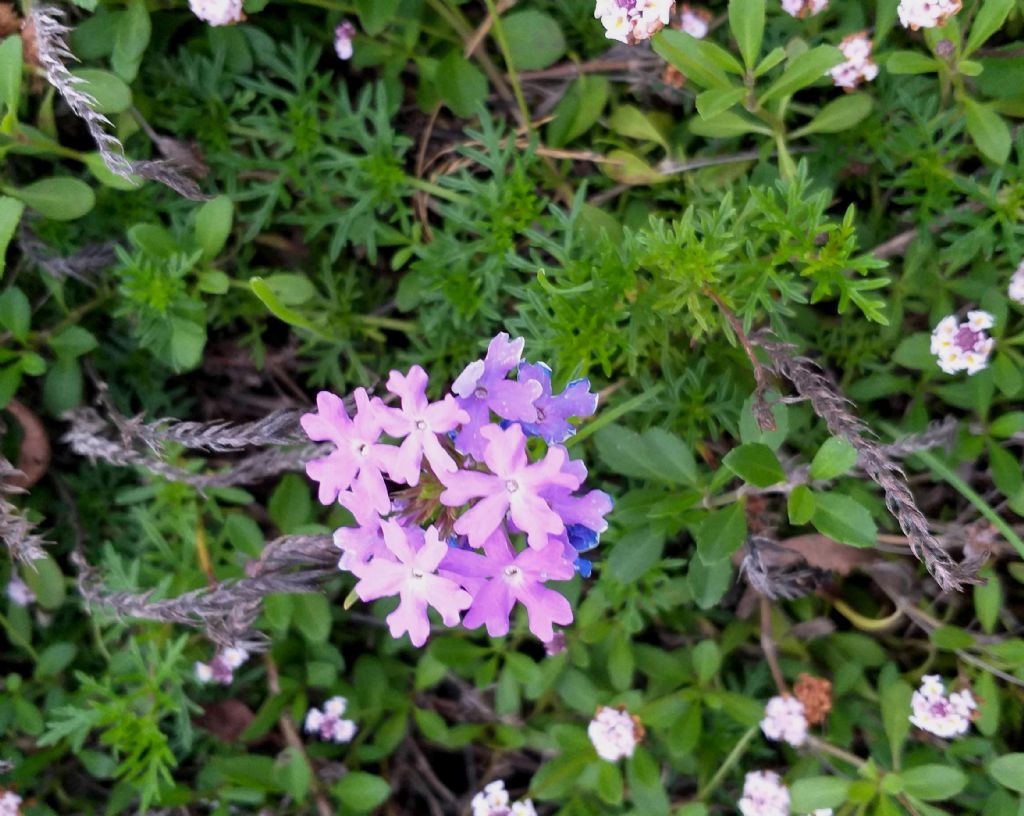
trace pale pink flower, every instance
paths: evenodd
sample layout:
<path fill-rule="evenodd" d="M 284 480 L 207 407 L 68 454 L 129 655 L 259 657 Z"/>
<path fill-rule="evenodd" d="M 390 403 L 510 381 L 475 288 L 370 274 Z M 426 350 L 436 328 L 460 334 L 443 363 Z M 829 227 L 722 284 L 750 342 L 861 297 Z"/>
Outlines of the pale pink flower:
<path fill-rule="evenodd" d="M 947 739 L 967 734 L 978 704 L 968 689 L 946 695 L 944 685 L 939 675 L 927 675 L 922 678 L 922 686 L 912 694 L 910 722 L 925 731 Z"/>
<path fill-rule="evenodd" d="M 778 774 L 772 771 L 754 771 L 746 774 L 744 784 L 742 797 L 737 804 L 742 816 L 789 816 L 790 798 L 788 789 L 782 782 Z"/>
<path fill-rule="evenodd" d="M 1012 276 L 1010 282 L 1008 289 L 1008 295 L 1010 299 L 1020 304 L 1024 305 L 1024 261 L 1022 261 Z"/>
<path fill-rule="evenodd" d="M 7 596 L 11 602 L 21 607 L 25 607 L 37 600 L 35 594 L 27 584 L 17 576 L 13 576 L 7 585 L 6 590 Z"/>
<path fill-rule="evenodd" d="M 606 30 L 606 37 L 629 44 L 634 44 L 650 38 L 669 22 L 675 5 L 674 0 L 597 0 L 595 7 L 595 17 L 600 19 Z"/>
<path fill-rule="evenodd" d="M 681 7 L 678 28 L 697 39 L 703 39 L 708 35 L 712 14 L 708 9 L 700 7 L 693 7 L 684 3 Z"/>
<path fill-rule="evenodd" d="M 349 20 L 344 20 L 335 28 L 335 39 L 334 43 L 336 53 L 339 59 L 346 61 L 352 58 L 354 50 L 353 47 L 353 40 L 356 33 L 355 26 Z"/>
<path fill-rule="evenodd" d="M 774 741 L 783 741 L 795 747 L 803 745 L 808 735 L 808 723 L 804 713 L 804 707 L 801 701 L 794 697 L 786 695 L 771 698 L 766 706 L 764 718 L 761 722 L 761 729 L 767 738 Z"/>
<path fill-rule="evenodd" d="M 781 0 L 782 9 L 791 16 L 798 18 L 804 18 L 817 15 L 826 9 L 828 5 L 828 0 Z"/>
<path fill-rule="evenodd" d="M 848 91 L 855 89 L 861 83 L 874 80 L 878 76 L 879 69 L 872 59 L 873 42 L 863 31 L 846 36 L 838 46 L 846 58 L 846 61 L 830 69 L 829 72 L 836 86 Z"/>
<path fill-rule="evenodd" d="M 896 10 L 902 26 L 913 30 L 943 26 L 950 17 L 958 13 L 962 7 L 961 0 L 901 0 Z"/>
<path fill-rule="evenodd" d="M 968 321 L 960 322 L 953 316 L 946 317 L 937 325 L 931 336 L 931 352 L 937 356 L 939 367 L 946 373 L 952 374 L 965 370 L 970 376 L 986 368 L 994 345 L 994 339 L 987 335 L 985 331 L 994 325 L 993 315 L 983 311 L 968 311 Z"/>
<path fill-rule="evenodd" d="M 215 27 L 235 24 L 245 19 L 242 8 L 243 0 L 189 0 L 189 6 L 191 10 L 197 17 L 210 25 Z"/>
<path fill-rule="evenodd" d="M 644 732 L 636 720 L 625 710 L 604 706 L 600 706 L 588 727 L 588 735 L 597 753 L 601 758 L 614 763 L 623 758 L 631 757 Z"/>

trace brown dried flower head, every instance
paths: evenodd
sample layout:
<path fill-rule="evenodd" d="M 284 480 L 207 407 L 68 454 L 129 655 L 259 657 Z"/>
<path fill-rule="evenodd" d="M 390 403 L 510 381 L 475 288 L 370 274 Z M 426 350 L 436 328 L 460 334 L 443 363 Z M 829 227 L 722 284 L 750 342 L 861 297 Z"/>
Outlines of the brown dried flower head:
<path fill-rule="evenodd" d="M 817 725 L 823 723 L 832 707 L 832 685 L 830 681 L 824 678 L 815 677 L 805 673 L 801 673 L 794 687 L 794 695 L 803 704 L 805 717 L 810 725 Z"/>

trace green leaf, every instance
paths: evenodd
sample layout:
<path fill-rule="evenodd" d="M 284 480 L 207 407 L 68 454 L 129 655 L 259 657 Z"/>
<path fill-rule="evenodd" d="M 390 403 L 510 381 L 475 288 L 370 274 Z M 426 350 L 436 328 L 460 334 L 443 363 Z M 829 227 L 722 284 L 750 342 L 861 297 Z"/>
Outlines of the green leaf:
<path fill-rule="evenodd" d="M 780 47 L 776 47 L 763 58 L 754 70 L 754 77 L 760 77 L 784 61 L 786 57 L 786 52 L 784 48 Z"/>
<path fill-rule="evenodd" d="M 930 640 L 937 648 L 947 651 L 955 651 L 970 647 L 974 642 L 974 637 L 964 629 L 950 625 L 936 627 L 930 634 Z"/>
<path fill-rule="evenodd" d="M 687 585 L 696 605 L 704 611 L 717 605 L 728 589 L 732 582 L 733 576 L 733 567 L 731 561 L 726 559 L 707 566 L 700 558 L 693 558 L 690 562 L 687 574 Z"/>
<path fill-rule="evenodd" d="M 19 342 L 23 342 L 27 339 L 31 324 L 31 308 L 28 298 L 20 288 L 12 286 L 0 293 L 0 327 L 11 333 Z"/>
<path fill-rule="evenodd" d="M 609 96 L 609 82 L 607 78 L 599 75 L 583 75 L 575 80 L 554 110 L 554 120 L 547 126 L 547 141 L 550 146 L 559 147 L 571 142 L 588 131 L 597 121 L 603 112 Z"/>
<path fill-rule="evenodd" d="M 15 190 L 8 190 L 9 194 L 21 200 L 26 205 L 48 218 L 60 221 L 74 220 L 87 214 L 95 204 L 95 196 L 91 188 L 80 180 L 69 177 L 54 177 L 35 182 L 23 188 Z"/>
<path fill-rule="evenodd" d="M 258 277 L 252 277 L 249 282 L 251 290 L 270 311 L 274 316 L 288 324 L 305 329 L 321 337 L 326 337 L 318 327 L 305 317 L 282 302 L 273 288 L 265 279 Z"/>
<path fill-rule="evenodd" d="M 1000 438 L 1008 438 L 1019 432 L 1024 431 L 1024 411 L 1011 411 L 1001 416 L 993 421 L 989 428 L 989 432 L 992 436 Z"/>
<path fill-rule="evenodd" d="M 294 625 L 307 641 L 313 644 L 322 644 L 326 642 L 330 634 L 332 626 L 331 607 L 325 595 L 317 593 L 304 593 L 293 596 L 294 610 L 292 621 Z"/>
<path fill-rule="evenodd" d="M 361 771 L 350 771 L 331 789 L 343 805 L 358 813 L 370 812 L 384 803 L 390 795 L 391 790 L 388 782 L 379 776 Z"/>
<path fill-rule="evenodd" d="M 707 685 L 713 679 L 720 669 L 722 661 L 721 652 L 716 642 L 711 640 L 704 640 L 697 644 L 691 652 L 691 659 L 700 685 Z"/>
<path fill-rule="evenodd" d="M 629 532 L 617 541 L 609 555 L 605 564 L 605 571 L 617 581 L 623 584 L 630 584 L 640 578 L 660 560 L 664 544 L 664 537 L 649 528 Z"/>
<path fill-rule="evenodd" d="M 195 234 L 204 259 L 212 260 L 218 256 L 224 248 L 231 233 L 233 216 L 233 205 L 231 200 L 228 196 L 220 195 L 204 203 L 196 213 Z"/>
<path fill-rule="evenodd" d="M 294 474 L 286 474 L 271 495 L 267 508 L 271 519 L 283 534 L 293 534 L 303 525 L 308 523 L 312 516 L 312 502 L 308 480 Z"/>
<path fill-rule="evenodd" d="M 736 502 L 726 508 L 712 512 L 703 520 L 694 533 L 699 557 L 706 566 L 728 559 L 743 544 L 747 536 L 747 526 L 744 506 L 742 502 Z"/>
<path fill-rule="evenodd" d="M 1005 163 L 1009 157 L 1012 144 L 1010 131 L 1005 119 L 993 110 L 992 106 L 979 103 L 966 96 L 963 101 L 967 130 L 981 154 L 994 163 L 1000 165 Z"/>
<path fill-rule="evenodd" d="M 77 69 L 72 73 L 83 80 L 79 85 L 79 89 L 92 97 L 95 102 L 92 109 L 105 114 L 114 114 L 123 112 L 131 107 L 133 101 L 131 89 L 123 80 L 114 74 L 106 71 L 94 69 Z"/>
<path fill-rule="evenodd" d="M 149 43 L 151 32 L 151 19 L 144 0 L 129 0 L 126 9 L 117 19 L 113 51 L 111 57 L 111 64 L 115 72 L 125 81 L 129 83 L 135 79 L 144 53 Z"/>
<path fill-rule="evenodd" d="M 0 44 L 0 99 L 6 106 L 5 124 L 16 122 L 20 98 L 23 64 L 23 44 L 20 36 L 7 36 Z"/>
<path fill-rule="evenodd" d="M 72 662 L 78 651 L 76 646 L 69 642 L 57 642 L 48 646 L 39 656 L 35 670 L 35 677 L 40 678 L 53 677 L 60 673 Z"/>
<path fill-rule="evenodd" d="M 938 60 L 916 51 L 896 51 L 891 53 L 885 63 L 886 70 L 893 74 L 914 74 L 933 73 L 939 71 L 940 65 Z"/>
<path fill-rule="evenodd" d="M 72 325 L 46 340 L 48 344 L 58 357 L 73 359 L 88 353 L 98 347 L 98 342 L 93 334 L 80 326 Z"/>
<path fill-rule="evenodd" d="M 681 31 L 670 28 L 664 28 L 652 39 L 654 50 L 682 73 L 686 77 L 702 88 L 721 88 L 728 89 L 734 86 L 726 74 L 718 65 L 710 61 L 701 46 L 701 41 Z"/>
<path fill-rule="evenodd" d="M 463 57 L 460 50 L 456 49 L 451 52 L 438 64 L 436 82 L 440 96 L 456 115 L 465 118 L 472 116 L 488 95 L 488 84 L 486 78 L 478 68 Z"/>
<path fill-rule="evenodd" d="M 622 802 L 624 791 L 624 784 L 622 774 L 618 766 L 607 762 L 601 762 L 598 767 L 597 794 L 602 801 L 610 805 L 617 805 Z"/>
<path fill-rule="evenodd" d="M 790 523 L 797 525 L 807 524 L 813 517 L 816 507 L 815 494 L 807 485 L 798 485 L 789 495 L 787 501 L 787 510 Z"/>
<path fill-rule="evenodd" d="M 41 559 L 32 561 L 23 568 L 21 573 L 24 581 L 35 594 L 38 603 L 43 609 L 51 611 L 61 607 L 66 596 L 65 579 L 56 561 L 50 555 L 46 555 Z"/>
<path fill-rule="evenodd" d="M 169 351 L 170 355 L 169 362 L 176 371 L 181 372 L 191 370 L 200 364 L 207 337 L 205 326 L 187 319 L 173 318 L 170 322 L 171 331 Z"/>
<path fill-rule="evenodd" d="M 807 125 L 793 133 L 793 139 L 815 133 L 837 133 L 853 128 L 870 114 L 873 106 L 873 98 L 865 93 L 851 93 L 833 100 L 824 106 Z"/>
<path fill-rule="evenodd" d="M 671 484 L 695 484 L 697 477 L 696 463 L 690 450 L 682 440 L 662 429 L 650 429 L 641 435 L 631 429 L 614 423 L 601 428 L 594 436 L 600 458 L 616 473 L 636 478 L 657 480 Z"/>
<path fill-rule="evenodd" d="M 714 138 L 727 138 L 750 133 L 759 133 L 765 135 L 771 135 L 770 129 L 764 125 L 744 114 L 740 114 L 730 111 L 725 111 L 710 119 L 690 119 L 689 128 L 694 134 Z"/>
<path fill-rule="evenodd" d="M 667 150 L 668 144 L 665 136 L 649 115 L 632 105 L 624 105 L 616 107 L 608 121 L 608 127 L 614 132 L 624 136 L 642 141 L 649 141 L 657 143 Z"/>
<path fill-rule="evenodd" d="M 791 808 L 794 813 L 809 813 L 815 810 L 828 808 L 835 809 L 841 806 L 846 800 L 850 785 L 848 780 L 832 776 L 815 776 L 795 780 L 790 787 Z"/>
<path fill-rule="evenodd" d="M 79 406 L 83 400 L 83 378 L 80 366 L 76 358 L 59 358 L 50 366 L 43 384 L 43 400 L 48 413 L 58 417 L 66 411 Z"/>
<path fill-rule="evenodd" d="M 631 800 L 637 811 L 645 816 L 668 816 L 670 803 L 661 780 L 661 768 L 645 747 L 639 745 L 626 763 L 626 771 Z"/>
<path fill-rule="evenodd" d="M 762 105 L 776 98 L 788 96 L 820 80 L 829 69 L 845 61 L 845 57 L 838 48 L 828 45 L 820 45 L 797 56 L 791 60 L 780 77 L 773 83 L 759 100 Z"/>
<path fill-rule="evenodd" d="M 559 24 L 555 18 L 548 14 L 535 10 L 525 10 L 512 13 L 502 18 L 502 22 L 515 70 L 540 70 L 548 67 L 562 58 L 566 51 L 566 42 Z"/>
<path fill-rule="evenodd" d="M 1003 593 L 1001 581 L 996 573 L 992 572 L 986 576 L 986 583 L 975 585 L 973 589 L 975 612 L 985 634 L 992 634 L 996 627 L 999 613 L 1003 605 Z"/>
<path fill-rule="evenodd" d="M 856 450 L 847 440 L 837 437 L 830 437 L 819 449 L 811 463 L 810 475 L 816 480 L 829 480 L 834 479 L 850 471 L 856 463 L 858 455 Z"/>
<path fill-rule="evenodd" d="M 962 791 L 967 783 L 967 776 L 957 768 L 936 764 L 930 764 L 904 770 L 900 774 L 905 792 L 924 801 L 940 801 L 950 799 Z"/>
<path fill-rule="evenodd" d="M 963 55 L 966 56 L 972 53 L 1001 28 L 1015 5 L 1015 0 L 983 0 L 972 23 Z"/>
<path fill-rule="evenodd" d="M 895 762 L 899 762 L 903 746 L 910 731 L 909 715 L 911 708 L 912 688 L 904 680 L 887 678 L 884 673 L 880 679 L 879 696 L 883 726 L 889 741 L 890 750 Z"/>
<path fill-rule="evenodd" d="M 375 36 L 385 31 L 395 18 L 400 6 L 400 0 L 356 0 L 356 9 L 362 29 L 371 36 Z"/>
<path fill-rule="evenodd" d="M 1015 498 L 1024 488 L 1024 475 L 1020 459 L 992 442 L 988 444 L 989 463 L 994 483 L 1001 493 L 1008 498 Z"/>
<path fill-rule="evenodd" d="M 6 261 L 6 252 L 11 240 L 20 221 L 25 205 L 20 201 L 7 195 L 0 195 L 0 277 L 2 277 L 5 269 Z"/>
<path fill-rule="evenodd" d="M 815 512 L 810 521 L 818 531 L 838 542 L 857 547 L 873 547 L 877 539 L 877 528 L 869 511 L 851 497 L 840 493 L 830 492 L 815 492 Z"/>
<path fill-rule="evenodd" d="M 745 401 L 741 409 L 739 424 L 740 438 L 743 443 L 758 442 L 766 444 L 773 450 L 777 450 L 785 440 L 789 430 L 789 413 L 788 406 L 778 399 L 778 394 L 774 392 L 768 392 L 765 396 L 770 406 L 770 412 L 775 424 L 775 430 L 762 430 L 757 423 L 753 408 L 754 402 L 754 395 L 749 396 Z"/>
<path fill-rule="evenodd" d="M 768 446 L 761 443 L 747 443 L 739 446 L 730 451 L 723 459 L 723 464 L 739 477 L 750 484 L 760 487 L 768 487 L 785 480 L 785 473 L 774 452 Z"/>
<path fill-rule="evenodd" d="M 922 332 L 911 334 L 902 340 L 892 354 L 892 360 L 903 367 L 918 370 L 928 370 L 933 368 L 937 369 L 936 359 L 930 350 L 930 334 Z"/>
<path fill-rule="evenodd" d="M 746 94 L 746 90 L 742 88 L 721 89 L 715 88 L 703 92 L 697 96 L 696 105 L 699 115 L 705 119 L 711 119 L 732 107 L 741 101 Z"/>
<path fill-rule="evenodd" d="M 996 758 L 988 766 L 988 774 L 1000 784 L 1016 792 L 1024 793 L 1024 753 L 1010 753 Z"/>
<path fill-rule="evenodd" d="M 760 53 L 765 24 L 765 0 L 730 0 L 728 8 L 729 25 L 748 69 L 753 69 Z"/>
<path fill-rule="evenodd" d="M 137 190 L 145 181 L 139 176 L 131 175 L 127 178 L 111 171 L 99 151 L 83 154 L 82 160 L 86 167 L 95 179 L 101 184 L 112 189 L 124 191 L 130 191 Z"/>

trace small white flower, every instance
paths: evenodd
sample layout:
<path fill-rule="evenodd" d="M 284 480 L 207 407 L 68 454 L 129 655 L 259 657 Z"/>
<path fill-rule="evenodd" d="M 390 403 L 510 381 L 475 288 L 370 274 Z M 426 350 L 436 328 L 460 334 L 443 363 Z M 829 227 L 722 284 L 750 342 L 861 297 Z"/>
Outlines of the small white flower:
<path fill-rule="evenodd" d="M 511 806 L 511 816 L 537 816 L 537 813 L 531 799 L 519 800 Z"/>
<path fill-rule="evenodd" d="M 909 717 L 910 722 L 925 731 L 947 739 L 966 734 L 970 727 L 973 713 L 978 706 L 971 692 L 967 689 L 946 696 L 944 685 L 938 676 L 930 675 L 923 678 L 921 687 L 913 693 L 911 703 L 912 713 Z"/>
<path fill-rule="evenodd" d="M 962 6 L 961 0 L 900 0 L 897 11 L 900 22 L 903 27 L 915 30 L 923 28 L 932 28 L 944 25 L 950 17 L 959 12 Z"/>
<path fill-rule="evenodd" d="M 197 681 L 205 685 L 213 680 L 213 670 L 210 665 L 203 662 L 197 661 L 195 664 L 195 674 Z"/>
<path fill-rule="evenodd" d="M 227 667 L 233 670 L 238 668 L 247 661 L 249 655 L 247 651 L 243 649 L 235 647 L 230 647 L 225 649 L 221 653 L 221 658 Z"/>
<path fill-rule="evenodd" d="M 674 0 L 596 0 L 594 17 L 601 20 L 608 38 L 631 44 L 648 39 L 669 23 L 675 4 Z M 458 379 L 453 386 L 453 392 L 459 393 L 456 387 L 461 385 Z"/>
<path fill-rule="evenodd" d="M 635 748 L 642 736 L 642 731 L 632 716 L 624 710 L 601 706 L 588 726 L 588 735 L 596 751 L 601 758 L 613 762 L 633 755 Z"/>
<path fill-rule="evenodd" d="M 678 28 L 697 39 L 703 39 L 708 35 L 711 18 L 711 14 L 709 10 L 682 4 Z"/>
<path fill-rule="evenodd" d="M 826 9 L 828 5 L 828 0 L 782 0 L 781 5 L 784 11 L 790 15 L 797 18 L 803 18 L 817 15 Z"/>
<path fill-rule="evenodd" d="M 926 675 L 922 677 L 920 689 L 921 693 L 927 696 L 941 696 L 945 694 L 945 687 L 940 675 Z"/>
<path fill-rule="evenodd" d="M 341 719 L 347 706 L 347 700 L 343 697 L 337 696 L 329 699 L 325 704 L 322 710 L 315 707 L 308 709 L 305 719 L 304 727 L 307 732 L 316 734 L 320 739 L 341 744 L 350 742 L 359 729 L 352 720 Z"/>
<path fill-rule="evenodd" d="M 483 791 L 477 793 L 471 802 L 473 816 L 488 816 L 501 810 L 507 809 L 510 799 L 503 780 L 497 780 L 486 785 Z"/>
<path fill-rule="evenodd" d="M 1020 304 L 1024 304 L 1024 262 L 1023 260 L 1012 276 L 1010 282 L 1008 289 L 1008 295 L 1010 299 Z"/>
<path fill-rule="evenodd" d="M 329 716 L 339 718 L 343 716 L 347 708 L 347 699 L 342 696 L 334 696 L 326 701 L 323 707 L 324 713 Z"/>
<path fill-rule="evenodd" d="M 968 313 L 968 320 L 959 324 L 954 316 L 945 317 L 933 331 L 930 344 L 931 353 L 936 355 L 938 365 L 945 373 L 952 374 L 964 371 L 971 375 L 985 369 L 994 347 L 994 340 L 984 332 L 995 324 L 992 314 L 978 310 Z"/>
<path fill-rule="evenodd" d="M 20 806 L 23 800 L 20 796 L 11 791 L 0 791 L 0 816 L 21 816 Z"/>
<path fill-rule="evenodd" d="M 765 710 L 765 716 L 760 725 L 763 732 L 767 738 L 776 741 L 783 741 L 796 747 L 803 745 L 808 735 L 808 723 L 805 716 L 803 703 L 794 697 L 788 696 L 777 696 L 770 699 Z"/>
<path fill-rule="evenodd" d="M 37 598 L 29 586 L 17 576 L 13 576 L 7 585 L 6 590 L 7 596 L 11 602 L 21 607 L 25 607 L 34 602 Z"/>
<path fill-rule="evenodd" d="M 242 7 L 242 0 L 189 0 L 189 6 L 193 13 L 200 19 L 212 26 L 224 26 L 241 22 L 244 18 Z"/>
<path fill-rule="evenodd" d="M 324 720 L 324 713 L 315 707 L 309 709 L 306 715 L 304 725 L 305 731 L 310 733 L 319 732 Z"/>
<path fill-rule="evenodd" d="M 354 52 L 353 45 L 353 40 L 356 33 L 355 26 L 349 20 L 344 20 L 335 28 L 335 50 L 339 59 L 344 60 L 348 60 L 352 58 Z"/>
<path fill-rule="evenodd" d="M 879 69 L 872 59 L 873 44 L 867 33 L 862 31 L 847 36 L 840 42 L 839 47 L 846 58 L 846 61 L 830 69 L 828 73 L 832 76 L 835 85 L 848 91 L 854 89 L 863 82 L 870 81 L 877 77 Z"/>
<path fill-rule="evenodd" d="M 742 816 L 789 816 L 790 798 L 788 789 L 781 781 L 779 775 L 772 771 L 757 771 L 746 774 L 745 778 L 742 798 L 738 801 L 738 807 Z"/>

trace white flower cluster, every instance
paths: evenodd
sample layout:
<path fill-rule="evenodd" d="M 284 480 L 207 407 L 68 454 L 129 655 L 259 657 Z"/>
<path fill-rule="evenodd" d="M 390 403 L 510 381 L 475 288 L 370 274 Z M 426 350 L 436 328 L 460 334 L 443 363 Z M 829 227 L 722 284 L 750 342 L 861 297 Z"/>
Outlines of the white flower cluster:
<path fill-rule="evenodd" d="M 244 17 L 242 8 L 243 0 L 189 0 L 189 6 L 192 12 L 200 19 L 212 26 L 222 26 L 235 24 L 242 21 Z"/>
<path fill-rule="evenodd" d="M 484 790 L 476 794 L 471 802 L 472 816 L 538 816 L 531 800 L 526 799 L 510 804 L 510 797 L 502 780 L 497 780 L 485 786 Z"/>
<path fill-rule="evenodd" d="M 315 707 L 309 709 L 306 715 L 304 726 L 306 733 L 316 733 L 320 739 L 330 741 L 340 744 L 351 742 L 357 731 L 357 726 L 353 721 L 342 718 L 347 708 L 347 698 L 340 696 L 334 696 L 325 702 L 322 710 Z"/>
<path fill-rule="evenodd" d="M 248 652 L 242 648 L 229 647 L 217 653 L 209 664 L 199 661 L 195 662 L 195 672 L 197 680 L 204 684 L 215 682 L 226 686 L 232 682 L 234 671 L 247 661 L 249 656 Z"/>
<path fill-rule="evenodd" d="M 0 791 L 0 816 L 20 816 L 20 806 L 22 802 L 22 798 L 16 794 L 10 791 Z"/>
<path fill-rule="evenodd" d="M 744 784 L 742 797 L 737 804 L 742 816 L 789 816 L 790 800 L 788 788 L 783 784 L 778 774 L 772 771 L 755 771 L 746 774 Z"/>
<path fill-rule="evenodd" d="M 922 685 L 912 696 L 911 704 L 913 712 L 909 718 L 911 723 L 925 731 L 947 739 L 965 734 L 969 729 L 977 704 L 969 689 L 951 693 L 947 697 L 942 679 L 937 675 L 927 675 L 922 678 Z"/>
<path fill-rule="evenodd" d="M 805 716 L 803 703 L 795 697 L 787 696 L 776 696 L 770 699 L 765 710 L 765 716 L 760 725 L 762 731 L 767 738 L 774 741 L 783 741 L 795 747 L 803 745 L 808 735 L 808 723 Z"/>
<path fill-rule="evenodd" d="M 944 26 L 948 18 L 961 11 L 962 5 L 961 0 L 900 0 L 897 11 L 900 22 L 903 27 L 914 30 Z"/>
<path fill-rule="evenodd" d="M 1017 303 L 1024 304 L 1024 262 L 1023 260 L 1012 276 L 1010 282 L 1008 289 L 1008 297 Z"/>
<path fill-rule="evenodd" d="M 600 706 L 588 727 L 588 735 L 600 757 L 611 762 L 633 755 L 635 748 L 644 733 L 637 722 L 626 710 Z"/>
<path fill-rule="evenodd" d="M 828 5 L 828 0 L 782 0 L 781 4 L 784 11 L 790 15 L 797 18 L 804 18 L 817 15 L 826 9 Z"/>
<path fill-rule="evenodd" d="M 10 601 L 18 606 L 25 607 L 32 603 L 36 600 L 36 596 L 26 583 L 14 575 L 10 580 L 6 588 L 6 594 Z"/>
<path fill-rule="evenodd" d="M 994 345 L 994 340 L 985 333 L 994 325 L 994 317 L 987 312 L 978 310 L 968 312 L 968 321 L 958 322 L 955 316 L 949 316 L 940 321 L 931 335 L 931 353 L 938 357 L 938 365 L 946 373 L 951 374 L 966 370 L 970 376 L 986 368 Z"/>
<path fill-rule="evenodd" d="M 846 58 L 846 61 L 830 69 L 830 73 L 836 86 L 848 90 L 854 89 L 863 82 L 875 80 L 879 72 L 878 66 L 872 59 L 873 43 L 864 30 L 847 36 L 842 40 L 838 46 Z"/>
<path fill-rule="evenodd" d="M 606 30 L 606 37 L 632 45 L 650 38 L 669 22 L 675 5 L 674 0 L 596 0 L 595 17 L 600 19 Z"/>
<path fill-rule="evenodd" d="M 344 60 L 348 60 L 352 58 L 354 50 L 353 47 L 353 41 L 356 31 L 354 24 L 347 20 L 343 20 L 335 29 L 335 50 L 339 59 Z"/>
<path fill-rule="evenodd" d="M 681 7 L 678 28 L 696 39 L 704 39 L 709 32 L 712 16 L 709 10 L 698 7 L 692 7 L 684 3 Z"/>

